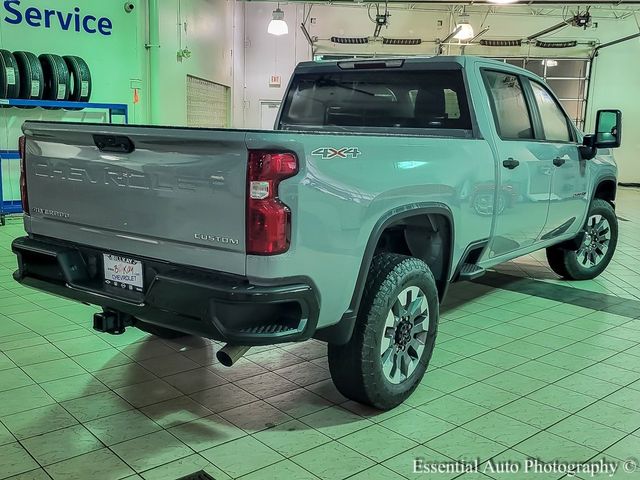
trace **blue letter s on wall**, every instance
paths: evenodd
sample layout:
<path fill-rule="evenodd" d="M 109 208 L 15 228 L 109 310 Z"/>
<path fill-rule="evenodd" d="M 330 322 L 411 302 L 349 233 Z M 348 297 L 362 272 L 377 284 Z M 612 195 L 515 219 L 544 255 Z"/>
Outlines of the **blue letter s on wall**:
<path fill-rule="evenodd" d="M 7 0 L 4 2 L 4 6 L 9 15 L 14 15 L 14 18 L 8 17 L 10 16 L 5 17 L 5 21 L 11 24 L 16 25 L 22 23 L 22 16 L 21 12 L 15 9 L 12 5 L 16 5 L 16 6 L 20 5 L 20 0 Z"/>

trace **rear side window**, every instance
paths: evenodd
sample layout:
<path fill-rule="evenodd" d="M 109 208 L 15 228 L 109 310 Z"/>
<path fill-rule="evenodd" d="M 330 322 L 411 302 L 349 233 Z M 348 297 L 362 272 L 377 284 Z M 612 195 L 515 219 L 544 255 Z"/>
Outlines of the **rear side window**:
<path fill-rule="evenodd" d="M 548 141 L 568 142 L 572 140 L 569 128 L 569 121 L 549 91 L 537 82 L 531 81 L 531 85 L 540 114 L 545 138 Z"/>
<path fill-rule="evenodd" d="M 387 71 L 349 71 L 332 73 L 302 74 L 295 77 L 286 99 L 281 118 L 281 128 L 310 127 L 372 127 L 410 129 L 471 129 L 471 121 L 462 73 L 458 70 L 436 71 L 412 71 L 391 69 Z"/>
<path fill-rule="evenodd" d="M 483 73 L 491 102 L 498 133 L 502 139 L 508 140 L 529 139 L 534 138 L 531 120 L 522 86 L 517 76 L 503 72 L 485 71 Z"/>

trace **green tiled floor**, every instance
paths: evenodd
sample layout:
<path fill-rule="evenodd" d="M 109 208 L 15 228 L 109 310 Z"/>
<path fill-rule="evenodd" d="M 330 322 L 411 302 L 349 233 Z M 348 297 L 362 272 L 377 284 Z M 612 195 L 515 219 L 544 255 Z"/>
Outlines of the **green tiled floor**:
<path fill-rule="evenodd" d="M 413 462 L 417 457 L 429 462 L 463 460 L 524 462 L 528 457 L 575 462 L 604 457 L 619 462 L 640 457 L 640 318 L 640 310 L 601 311 L 519 291 L 517 285 L 502 289 L 479 283 L 454 285 L 442 310 L 440 334 L 428 374 L 410 399 L 392 412 L 378 412 L 343 398 L 329 380 L 325 347 L 321 342 L 254 348 L 231 370 L 216 363 L 213 342 L 195 338 L 169 342 L 156 339 L 130 328 L 124 336 L 97 335 L 90 329 L 92 309 L 20 287 L 10 278 L 16 262 L 9 249 L 12 238 L 21 234 L 21 220 L 12 217 L 0 231 L 0 479 L 122 479 L 172 480 L 202 469 L 217 479 L 322 479 L 385 480 L 409 478 L 520 479 L 559 479 L 561 474 L 516 475 L 489 471 L 466 474 L 413 474 Z M 562 282 L 548 269 L 542 252 L 497 267 L 498 273 L 533 280 L 549 289 L 569 288 L 571 292 L 597 292 L 613 305 L 640 299 L 640 192 L 622 190 L 617 211 L 630 221 L 620 223 L 620 246 L 609 269 L 596 281 Z M 626 474 L 620 469 L 615 478 L 635 480 L 640 473 Z"/>

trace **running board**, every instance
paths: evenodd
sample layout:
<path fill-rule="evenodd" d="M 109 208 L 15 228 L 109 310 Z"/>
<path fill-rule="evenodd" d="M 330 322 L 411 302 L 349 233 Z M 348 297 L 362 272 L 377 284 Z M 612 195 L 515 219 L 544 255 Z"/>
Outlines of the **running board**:
<path fill-rule="evenodd" d="M 473 280 L 480 277 L 486 273 L 485 269 L 475 264 L 466 263 L 462 265 L 459 274 L 458 281 L 468 281 Z"/>

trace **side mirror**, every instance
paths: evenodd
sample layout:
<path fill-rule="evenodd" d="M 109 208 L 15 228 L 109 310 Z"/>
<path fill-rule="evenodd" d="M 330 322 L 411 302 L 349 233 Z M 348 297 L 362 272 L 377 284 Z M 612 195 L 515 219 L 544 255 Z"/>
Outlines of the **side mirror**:
<path fill-rule="evenodd" d="M 578 147 L 582 159 L 587 160 L 594 158 L 597 152 L 597 148 L 616 148 L 621 145 L 622 127 L 622 113 L 618 110 L 598 110 L 596 118 L 596 133 L 584 135 L 583 140 L 583 144 Z"/>
<path fill-rule="evenodd" d="M 598 110 L 596 118 L 596 129 L 594 145 L 597 148 L 615 148 L 620 147 L 621 143 L 622 125 L 622 113 L 618 110 Z"/>

